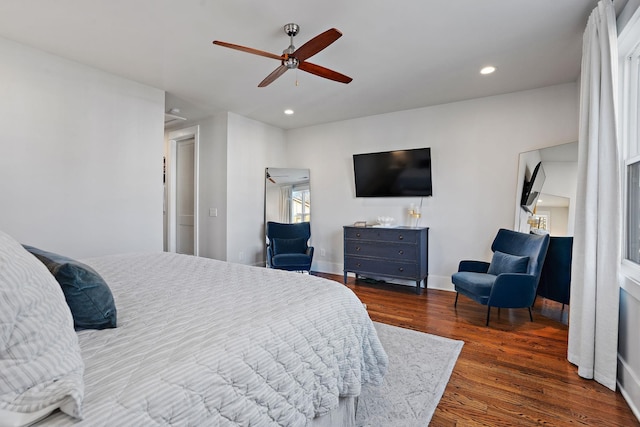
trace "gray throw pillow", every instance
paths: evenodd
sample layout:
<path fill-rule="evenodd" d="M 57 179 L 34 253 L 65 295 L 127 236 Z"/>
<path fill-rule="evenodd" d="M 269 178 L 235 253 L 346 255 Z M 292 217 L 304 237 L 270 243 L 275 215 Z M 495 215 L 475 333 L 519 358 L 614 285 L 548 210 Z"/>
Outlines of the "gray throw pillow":
<path fill-rule="evenodd" d="M 60 285 L 74 320 L 75 329 L 98 329 L 115 328 L 117 323 L 117 313 L 113 296 L 110 289 L 102 277 L 93 268 L 70 258 L 29 246 L 22 245 L 45 265 Z"/>
<path fill-rule="evenodd" d="M 492 258 L 487 274 L 498 275 L 504 273 L 527 273 L 529 257 L 525 256 L 517 256 L 504 253 L 499 251 L 495 251 Z"/>
<path fill-rule="evenodd" d="M 273 243 L 273 251 L 274 255 L 285 254 L 290 254 L 294 253 L 303 254 L 306 252 L 307 246 L 307 239 L 303 238 L 293 238 L 289 239 L 277 238 L 272 239 Z"/>

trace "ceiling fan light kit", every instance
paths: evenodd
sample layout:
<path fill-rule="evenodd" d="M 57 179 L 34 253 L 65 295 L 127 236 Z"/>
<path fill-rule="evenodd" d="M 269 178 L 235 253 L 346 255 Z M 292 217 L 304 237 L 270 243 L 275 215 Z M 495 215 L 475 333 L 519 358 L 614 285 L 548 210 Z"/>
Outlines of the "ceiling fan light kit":
<path fill-rule="evenodd" d="M 339 30 L 332 28 L 320 34 L 303 44 L 300 48 L 296 49 L 293 43 L 293 39 L 299 32 L 300 26 L 294 23 L 289 23 L 284 26 L 284 31 L 290 38 L 290 45 L 280 56 L 264 51 L 230 43 L 214 40 L 213 44 L 249 53 L 274 59 L 280 60 L 281 64 L 260 83 L 257 87 L 265 87 L 274 81 L 289 69 L 298 69 L 328 79 L 346 84 L 352 81 L 352 78 L 345 75 L 321 66 L 306 61 L 307 59 L 321 51 L 340 38 L 342 34 Z"/>

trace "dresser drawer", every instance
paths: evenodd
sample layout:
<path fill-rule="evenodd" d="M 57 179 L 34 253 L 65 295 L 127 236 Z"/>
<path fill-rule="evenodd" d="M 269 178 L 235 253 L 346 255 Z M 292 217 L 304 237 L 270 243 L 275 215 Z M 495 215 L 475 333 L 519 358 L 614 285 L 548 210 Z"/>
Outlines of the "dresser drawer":
<path fill-rule="evenodd" d="M 365 273 L 373 275 L 387 276 L 391 277 L 418 280 L 422 279 L 418 273 L 418 266 L 414 263 L 406 263 L 395 261 L 380 262 L 380 260 L 346 256 L 344 261 L 345 263 L 345 270 L 357 273 Z"/>
<path fill-rule="evenodd" d="M 377 228 L 365 227 L 359 228 L 353 227 L 351 228 L 345 228 L 345 239 L 364 240 L 392 242 L 418 243 L 419 235 L 415 230 L 410 230 L 399 228 Z"/>
<path fill-rule="evenodd" d="M 345 255 L 351 255 L 365 257 L 373 257 L 380 258 L 384 260 L 403 260 L 409 262 L 416 262 L 418 255 L 418 249 L 417 245 L 402 243 L 372 243 L 367 241 L 347 240 L 345 243 Z"/>
<path fill-rule="evenodd" d="M 388 277 L 398 279 L 416 281 L 416 292 L 420 293 L 422 281 L 427 287 L 428 265 L 428 228 L 404 227 L 389 228 L 344 226 L 344 283 L 347 283 L 347 276 L 349 272 L 369 277 Z"/>

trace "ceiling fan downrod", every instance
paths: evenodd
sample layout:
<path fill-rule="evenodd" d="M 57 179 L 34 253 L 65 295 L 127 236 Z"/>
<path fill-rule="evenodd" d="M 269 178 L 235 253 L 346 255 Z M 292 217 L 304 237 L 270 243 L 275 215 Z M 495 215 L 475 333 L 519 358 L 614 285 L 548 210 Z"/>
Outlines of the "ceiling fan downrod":
<path fill-rule="evenodd" d="M 299 25 L 293 23 L 289 23 L 284 26 L 284 30 L 286 34 L 290 37 L 290 46 L 282 52 L 285 58 L 282 63 L 289 69 L 295 69 L 299 66 L 299 61 L 294 57 L 290 56 L 295 52 L 295 47 L 293 43 L 293 39 L 298 33 L 300 29 Z"/>

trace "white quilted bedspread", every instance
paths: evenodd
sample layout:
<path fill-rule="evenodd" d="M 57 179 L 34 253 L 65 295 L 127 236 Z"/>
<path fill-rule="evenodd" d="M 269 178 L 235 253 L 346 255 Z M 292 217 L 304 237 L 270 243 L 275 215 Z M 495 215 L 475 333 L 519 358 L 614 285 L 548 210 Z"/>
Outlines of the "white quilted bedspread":
<path fill-rule="evenodd" d="M 99 331 L 79 331 L 79 340 L 85 365 L 85 398 L 83 406 L 84 420 L 78 423 L 58 411 L 43 421 L 39 425 L 118 426 L 304 426 L 312 419 L 337 407 L 339 396 L 358 396 L 364 382 L 380 383 L 386 371 L 388 360 L 366 311 L 352 291 L 338 283 L 311 276 L 180 255 L 164 253 L 111 256 L 84 261 L 102 274 L 113 292 L 118 312 L 118 328 Z"/>

